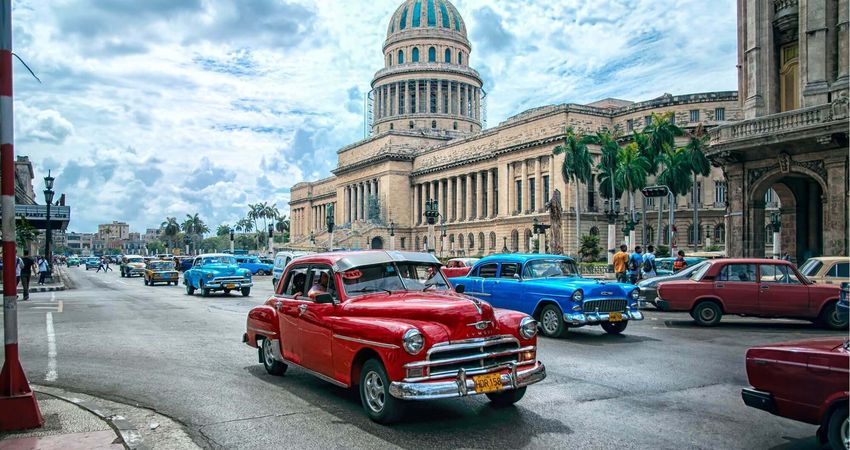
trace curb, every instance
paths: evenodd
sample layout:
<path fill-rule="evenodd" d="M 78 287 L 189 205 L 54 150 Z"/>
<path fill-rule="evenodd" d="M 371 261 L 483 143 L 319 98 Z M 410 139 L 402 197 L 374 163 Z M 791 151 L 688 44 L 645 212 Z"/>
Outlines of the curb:
<path fill-rule="evenodd" d="M 149 448 L 144 442 L 142 435 L 135 426 L 122 416 L 112 414 L 107 410 L 102 408 L 95 403 L 90 401 L 71 397 L 67 397 L 53 393 L 47 392 L 37 388 L 32 390 L 40 394 L 50 396 L 67 402 L 72 403 L 104 420 L 116 433 L 120 437 L 125 448 L 132 450 L 148 450 Z"/>

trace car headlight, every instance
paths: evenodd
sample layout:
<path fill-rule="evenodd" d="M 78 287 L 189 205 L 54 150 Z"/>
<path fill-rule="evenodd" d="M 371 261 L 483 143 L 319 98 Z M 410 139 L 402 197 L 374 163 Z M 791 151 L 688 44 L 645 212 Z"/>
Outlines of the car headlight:
<path fill-rule="evenodd" d="M 583 292 L 580 290 L 576 290 L 572 295 L 571 297 L 574 302 L 581 303 L 583 300 Z"/>
<path fill-rule="evenodd" d="M 631 291 L 630 296 L 632 300 L 636 300 L 639 298 L 640 294 L 639 289 L 633 289 L 635 290 Z"/>
<path fill-rule="evenodd" d="M 412 328 L 406 332 L 403 336 L 403 346 L 406 352 L 412 355 L 415 355 L 419 353 L 423 350 L 425 341 L 424 337 L 418 329 Z"/>
<path fill-rule="evenodd" d="M 206 278 L 211 279 L 213 277 L 212 273 L 207 273 L 206 276 Z"/>
<path fill-rule="evenodd" d="M 537 333 L 538 327 L 537 321 L 531 317 L 527 316 L 521 320 L 519 327 L 519 332 L 521 336 L 525 339 L 530 339 L 534 337 Z"/>

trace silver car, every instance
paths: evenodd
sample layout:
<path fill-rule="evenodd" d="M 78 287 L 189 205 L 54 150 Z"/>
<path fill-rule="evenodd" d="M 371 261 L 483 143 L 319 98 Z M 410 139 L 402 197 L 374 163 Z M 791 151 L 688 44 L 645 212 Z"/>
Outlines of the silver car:
<path fill-rule="evenodd" d="M 705 265 L 709 261 L 702 261 L 702 262 L 686 268 L 674 274 L 659 276 L 643 280 L 637 283 L 640 293 L 638 299 L 641 306 L 645 306 L 648 302 L 657 308 L 656 300 L 657 298 L 657 287 L 660 282 L 689 279 L 692 274 Z"/>

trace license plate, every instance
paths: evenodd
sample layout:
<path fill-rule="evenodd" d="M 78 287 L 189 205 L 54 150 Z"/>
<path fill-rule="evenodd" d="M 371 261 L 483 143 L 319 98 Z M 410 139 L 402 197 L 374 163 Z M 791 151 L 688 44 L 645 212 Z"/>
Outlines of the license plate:
<path fill-rule="evenodd" d="M 472 377 L 475 385 L 475 393 L 484 393 L 497 391 L 502 389 L 501 376 L 499 373 L 487 374 Z"/>
<path fill-rule="evenodd" d="M 225 288 L 232 289 L 236 286 L 233 284 L 226 284 Z"/>
<path fill-rule="evenodd" d="M 622 315 L 622 313 L 618 312 L 612 312 L 610 313 L 609 314 L 609 321 L 612 322 L 620 322 L 623 320 Z"/>

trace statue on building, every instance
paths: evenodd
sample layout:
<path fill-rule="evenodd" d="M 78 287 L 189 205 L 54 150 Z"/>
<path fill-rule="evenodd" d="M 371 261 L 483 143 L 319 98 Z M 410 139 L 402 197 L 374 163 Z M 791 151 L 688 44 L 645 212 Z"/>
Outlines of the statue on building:
<path fill-rule="evenodd" d="M 563 254 L 562 234 L 561 230 L 563 209 L 561 203 L 561 194 L 559 190 L 555 188 L 549 201 L 547 202 L 546 207 L 549 213 L 551 228 L 550 227 L 551 239 L 550 252 L 553 254 Z"/>

